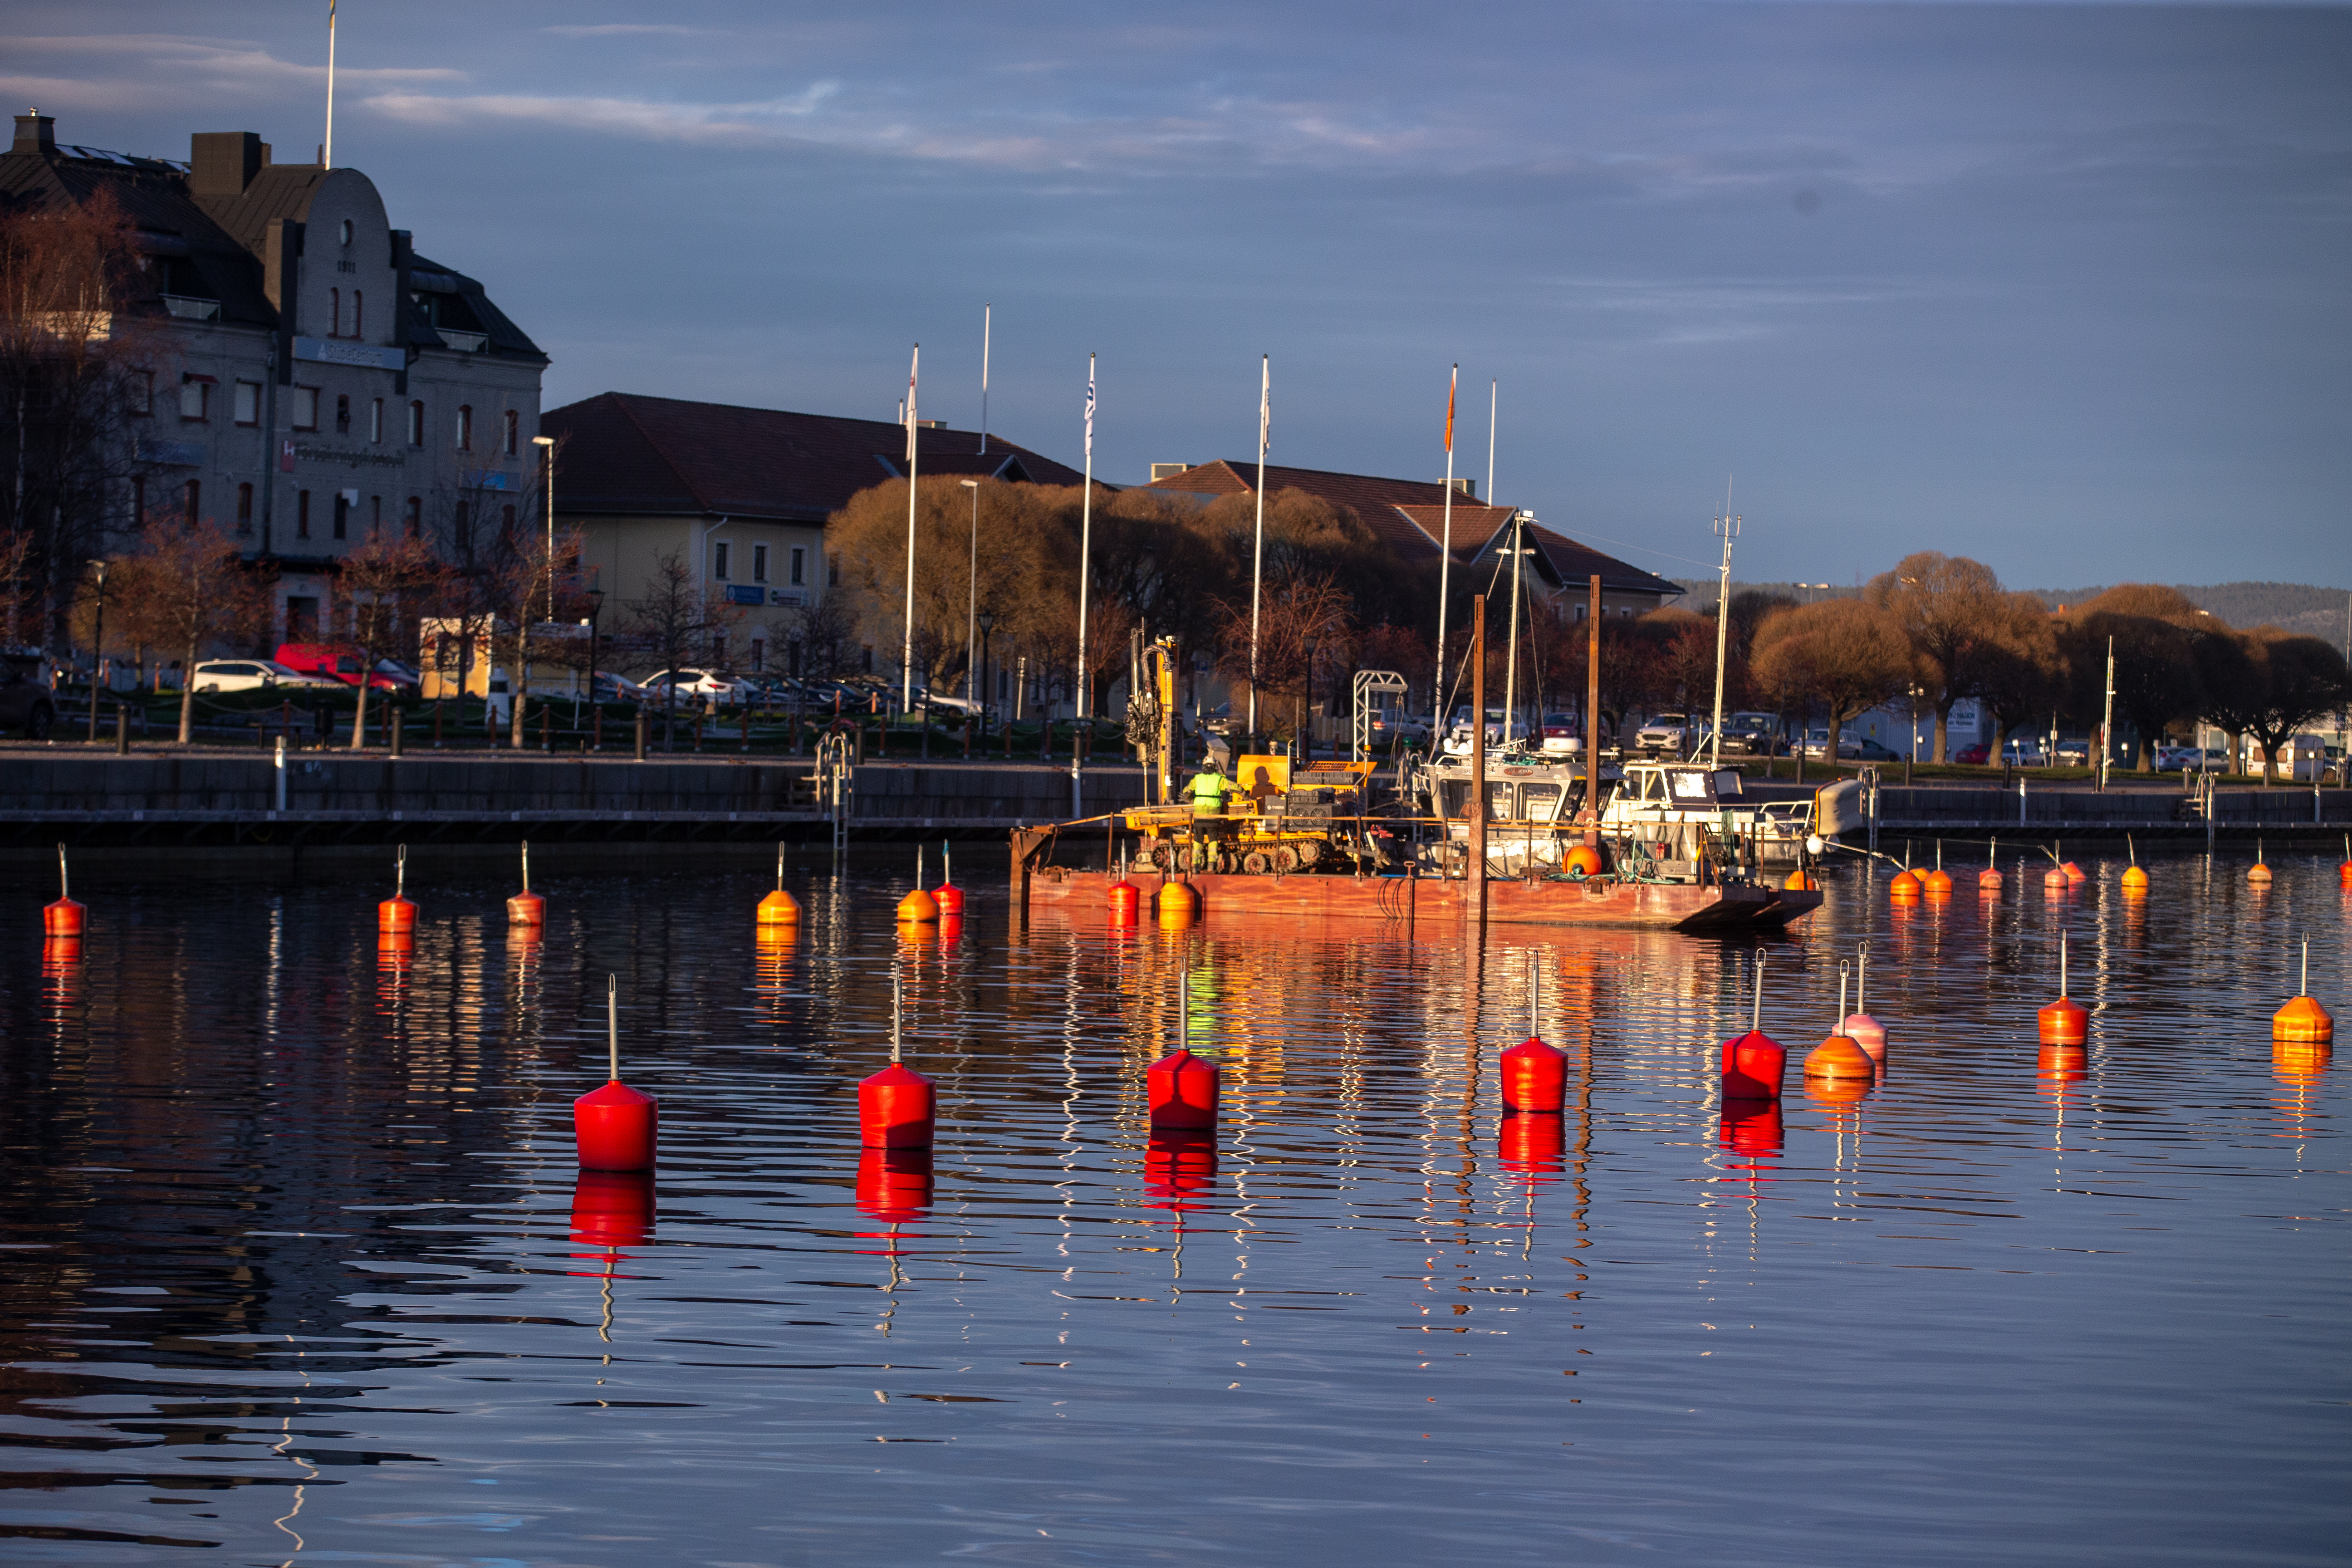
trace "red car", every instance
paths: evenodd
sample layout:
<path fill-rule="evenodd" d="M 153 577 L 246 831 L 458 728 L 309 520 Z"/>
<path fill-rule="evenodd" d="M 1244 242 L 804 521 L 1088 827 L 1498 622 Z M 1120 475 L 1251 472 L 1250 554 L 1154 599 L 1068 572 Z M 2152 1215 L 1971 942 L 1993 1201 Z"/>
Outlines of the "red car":
<path fill-rule="evenodd" d="M 362 650 L 352 645 L 287 643 L 278 646 L 274 657 L 277 662 L 300 672 L 339 680 L 347 685 L 358 686 L 363 658 Z M 367 681 L 371 690 L 396 694 L 408 689 L 414 683 L 386 669 L 387 661 L 380 661 Z"/>
<path fill-rule="evenodd" d="M 1954 755 L 1953 760 L 1956 763 L 1972 765 L 1987 765 L 1991 758 L 1989 744 L 1979 742 L 1962 749 Z"/>

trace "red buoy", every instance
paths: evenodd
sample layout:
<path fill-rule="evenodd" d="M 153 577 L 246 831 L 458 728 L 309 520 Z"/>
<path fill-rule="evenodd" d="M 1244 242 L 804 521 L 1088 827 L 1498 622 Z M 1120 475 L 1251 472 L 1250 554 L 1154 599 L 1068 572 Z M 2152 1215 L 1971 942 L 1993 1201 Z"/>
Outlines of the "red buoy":
<path fill-rule="evenodd" d="M 2352 890 L 2352 835 L 2347 835 L 2346 840 L 2347 858 L 2339 864 L 2339 886 L 2345 889 Z"/>
<path fill-rule="evenodd" d="M 2084 1047 L 2087 1039 L 2087 1011 L 2071 1000 L 2066 992 L 2067 970 L 2067 938 L 2063 931 L 2060 935 L 2061 994 L 2057 1000 L 2041 1009 L 2038 1015 L 2039 1037 L 2043 1045 Z"/>
<path fill-rule="evenodd" d="M 44 932 L 46 938 L 80 938 L 85 931 L 86 907 L 69 897 L 66 846 L 60 844 L 58 847 L 60 879 L 60 899 L 43 907 Z"/>
<path fill-rule="evenodd" d="M 902 984 L 894 977 L 891 1062 L 861 1082 L 857 1090 L 861 1142 L 866 1147 L 893 1149 L 929 1148 L 934 1142 L 936 1099 L 933 1082 L 904 1065 L 901 1059 Z"/>
<path fill-rule="evenodd" d="M 1512 1113 L 1559 1114 L 1565 1100 L 1566 1054 L 1540 1038 L 1539 1005 L 1539 974 L 1535 958 L 1530 954 L 1529 970 L 1530 1030 L 1528 1039 L 1504 1051 L 1500 1062 L 1501 1094 L 1506 1110 Z"/>
<path fill-rule="evenodd" d="M 1780 1152 L 1784 1143 L 1783 1121 L 1778 1100 L 1769 1102 L 1727 1102 L 1720 1117 L 1719 1145 L 1738 1153 L 1753 1156 Z"/>
<path fill-rule="evenodd" d="M 1557 1175 L 1561 1172 L 1565 1142 L 1564 1119 L 1553 1115 L 1509 1115 L 1502 1119 L 1498 1131 L 1498 1154 L 1504 1169 L 1534 1184 Z"/>
<path fill-rule="evenodd" d="M 1201 1205 L 1192 1199 L 1213 1183 L 1218 1172 L 1218 1154 L 1214 1139 L 1196 1131 L 1156 1131 L 1148 1138 L 1145 1164 L 1145 1188 L 1153 1206 L 1183 1213 Z"/>
<path fill-rule="evenodd" d="M 943 881 L 931 891 L 940 914 L 942 918 L 961 916 L 964 910 L 965 895 L 963 890 L 952 885 L 951 846 L 943 840 L 942 849 L 943 864 Z"/>
<path fill-rule="evenodd" d="M 608 1035 L 611 1078 L 605 1085 L 574 1100 L 574 1121 L 578 1163 L 583 1169 L 623 1172 L 649 1170 L 654 1167 L 657 1136 L 657 1103 L 655 1099 L 625 1085 L 619 1079 L 617 1037 L 617 976 L 608 976 Z"/>
<path fill-rule="evenodd" d="M 1141 899 L 1140 889 L 1123 877 L 1108 889 L 1107 910 L 1109 922 L 1116 925 L 1132 925 L 1138 922 Z"/>
<path fill-rule="evenodd" d="M 1760 1032 L 1760 996 L 1765 954 L 1757 952 L 1751 1000 L 1751 1028 L 1746 1034 L 1725 1040 L 1721 1047 L 1721 1097 L 1724 1101 L 1771 1102 L 1780 1100 L 1784 1087 L 1787 1053 L 1783 1047 Z"/>
<path fill-rule="evenodd" d="M 1147 1077 L 1147 1096 L 1150 1125 L 1157 1131 L 1213 1130 L 1217 1118 L 1222 1078 L 1217 1067 L 1181 1046 L 1173 1053 L 1150 1065 Z"/>
<path fill-rule="evenodd" d="M 545 900 L 530 889 L 528 844 L 526 839 L 521 845 L 521 891 L 507 900 L 507 910 L 510 925 L 535 928 L 544 924 Z"/>
<path fill-rule="evenodd" d="M 405 845 L 397 847 L 395 861 L 396 868 L 395 893 L 392 899 L 379 902 L 379 930 L 381 933 L 405 934 L 414 931 L 418 905 L 404 898 Z"/>
<path fill-rule="evenodd" d="M 925 1218 L 933 1196 L 933 1162 L 930 1149 L 927 1147 L 865 1147 L 861 1151 L 855 1185 L 855 1201 L 862 1212 L 876 1220 L 893 1225 Z"/>

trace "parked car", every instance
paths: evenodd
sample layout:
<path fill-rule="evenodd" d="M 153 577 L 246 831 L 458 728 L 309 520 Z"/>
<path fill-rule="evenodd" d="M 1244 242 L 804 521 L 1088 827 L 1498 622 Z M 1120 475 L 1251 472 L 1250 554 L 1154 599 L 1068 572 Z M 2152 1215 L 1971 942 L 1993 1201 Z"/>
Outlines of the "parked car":
<path fill-rule="evenodd" d="M 234 659 L 200 662 L 194 668 L 192 683 L 198 693 L 214 693 L 266 689 L 297 690 L 342 688 L 344 683 L 332 678 L 311 675 L 270 659 Z"/>
<path fill-rule="evenodd" d="M 2055 753 L 2058 766 L 2091 766 L 2093 744 L 2089 740 L 2063 739 L 2056 743 Z"/>
<path fill-rule="evenodd" d="M 1978 742 L 1963 748 L 1954 754 L 1952 759 L 1955 763 L 1965 765 L 1986 765 L 1990 760 L 1990 746 L 1985 742 Z"/>
<path fill-rule="evenodd" d="M 642 688 L 650 701 L 666 701 L 673 688 L 678 700 L 712 700 L 722 705 L 733 705 L 751 693 L 734 675 L 698 668 L 683 668 L 656 673 L 642 681 Z"/>
<path fill-rule="evenodd" d="M 1723 730 L 1721 750 L 1727 755 L 1776 756 L 1780 750 L 1778 715 L 1745 710 L 1727 716 Z"/>
<path fill-rule="evenodd" d="M 1558 755 L 1581 752 L 1583 744 L 1573 713 L 1563 711 L 1546 713 L 1541 716 L 1539 750 L 1545 753 Z"/>
<path fill-rule="evenodd" d="M 1456 709 L 1452 724 L 1441 749 L 1448 755 L 1468 755 L 1471 750 L 1472 724 L 1471 710 L 1466 705 Z M 1499 707 L 1486 710 L 1484 731 L 1486 744 L 1491 747 L 1501 745 L 1504 737 L 1505 713 Z"/>
<path fill-rule="evenodd" d="M 1695 725 L 1687 714 L 1680 712 L 1670 712 L 1655 716 L 1640 728 L 1635 738 L 1635 749 L 1643 752 L 1682 756 L 1685 751 Z"/>
<path fill-rule="evenodd" d="M 2004 742 L 2001 751 L 2001 759 L 2004 765 L 2017 767 L 2042 767 L 2048 765 L 2046 755 L 2038 739 L 2013 739 Z"/>
<path fill-rule="evenodd" d="M 46 656 L 30 649 L 17 649 L 0 654 L 0 725 L 20 728 L 28 740 L 47 739 L 55 721 L 54 700 L 48 686 L 48 668 Z"/>
<path fill-rule="evenodd" d="M 977 713 L 981 706 L 978 701 L 944 692 L 936 692 L 918 688 L 913 696 L 917 705 L 929 711 L 949 713 L 960 716 Z"/>
<path fill-rule="evenodd" d="M 1866 736 L 1842 742 L 1840 751 L 1842 756 L 1852 756 L 1866 762 L 1883 762 L 1902 761 L 1902 754 L 1872 738 Z"/>
<path fill-rule="evenodd" d="M 277 648 L 275 662 L 284 668 L 352 687 L 358 686 L 364 655 L 355 645 L 342 644 L 286 643 Z M 406 668 L 389 660 L 378 660 L 367 679 L 372 691 L 393 693 L 415 690 L 419 682 L 405 674 Z"/>

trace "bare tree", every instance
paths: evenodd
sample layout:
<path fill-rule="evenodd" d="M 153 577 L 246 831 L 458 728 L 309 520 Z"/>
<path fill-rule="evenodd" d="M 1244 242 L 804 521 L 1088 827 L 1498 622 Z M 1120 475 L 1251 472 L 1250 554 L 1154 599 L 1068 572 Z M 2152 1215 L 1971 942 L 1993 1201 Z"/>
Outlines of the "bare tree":
<path fill-rule="evenodd" d="M 2289 635 L 2268 626 L 2250 632 L 2220 634 L 2200 639 L 2196 647 L 2203 688 L 2203 715 L 2230 735 L 2232 766 L 2236 764 L 2244 736 L 2252 735 L 2263 752 L 2263 784 L 2267 787 L 2276 783 L 2276 751 L 2313 720 L 2352 701 L 2352 675 L 2342 654 L 2323 638 Z"/>
<path fill-rule="evenodd" d="M 2032 594 L 2004 594 L 1988 622 L 1988 642 L 1980 652 L 1976 684 L 1978 697 L 1994 718 L 1995 745 L 2028 716 L 2047 709 L 2059 691 L 2063 665 L 2057 647 L 2054 626 L 2042 603 Z"/>
<path fill-rule="evenodd" d="M 1827 710 L 1828 736 L 1824 760 L 1834 763 L 1843 724 L 1903 690 L 1912 673 L 1912 649 L 1895 616 L 1882 607 L 1860 599 L 1838 598 L 1800 607 L 1769 620 L 1757 635 L 1755 660 L 1759 679 L 1785 689 L 1809 691 Z"/>
<path fill-rule="evenodd" d="M 674 550 L 658 556 L 645 585 L 645 596 L 624 605 L 624 628 L 640 641 L 671 678 L 665 683 L 664 750 L 675 750 L 676 675 L 683 665 L 698 658 L 715 635 L 726 632 L 741 617 L 740 610 L 706 594 L 698 585 L 695 571 L 680 551 Z"/>
<path fill-rule="evenodd" d="M 1973 560 L 1930 551 L 1908 554 L 1892 571 L 1874 578 L 1865 592 L 1866 599 L 1895 615 L 1916 656 L 1917 679 L 1932 691 L 1935 718 L 1933 761 L 1948 761 L 1948 719 L 1953 707 L 1963 699 L 1979 696 L 1984 666 L 1997 631 L 2004 592 L 1993 570 Z"/>
<path fill-rule="evenodd" d="M 378 659 L 393 655 L 413 634 L 418 608 L 434 601 L 445 573 L 425 540 L 398 537 L 388 540 L 376 533 L 343 558 L 335 584 L 335 620 L 348 626 L 348 640 L 361 665 L 358 703 L 351 744 L 355 751 L 363 744 L 370 687 Z"/>
<path fill-rule="evenodd" d="M 184 658 L 178 741 L 184 744 L 192 739 L 194 669 L 208 642 L 250 637 L 267 625 L 269 610 L 268 590 L 241 559 L 237 542 L 215 523 L 167 516 L 155 519 L 142 531 L 139 552 L 118 560 L 114 566 L 126 635 L 134 640 L 180 651 Z"/>

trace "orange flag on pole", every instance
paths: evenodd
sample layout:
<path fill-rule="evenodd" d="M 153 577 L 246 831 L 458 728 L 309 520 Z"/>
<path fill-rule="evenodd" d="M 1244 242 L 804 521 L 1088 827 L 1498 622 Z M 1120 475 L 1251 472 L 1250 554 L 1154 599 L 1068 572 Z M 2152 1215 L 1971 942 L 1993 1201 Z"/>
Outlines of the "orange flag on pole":
<path fill-rule="evenodd" d="M 1458 364 L 1454 368 L 1449 385 L 1448 403 L 1445 424 L 1444 440 L 1445 449 L 1450 453 L 1453 447 L 1455 405 L 1455 395 L 1458 384 Z"/>

